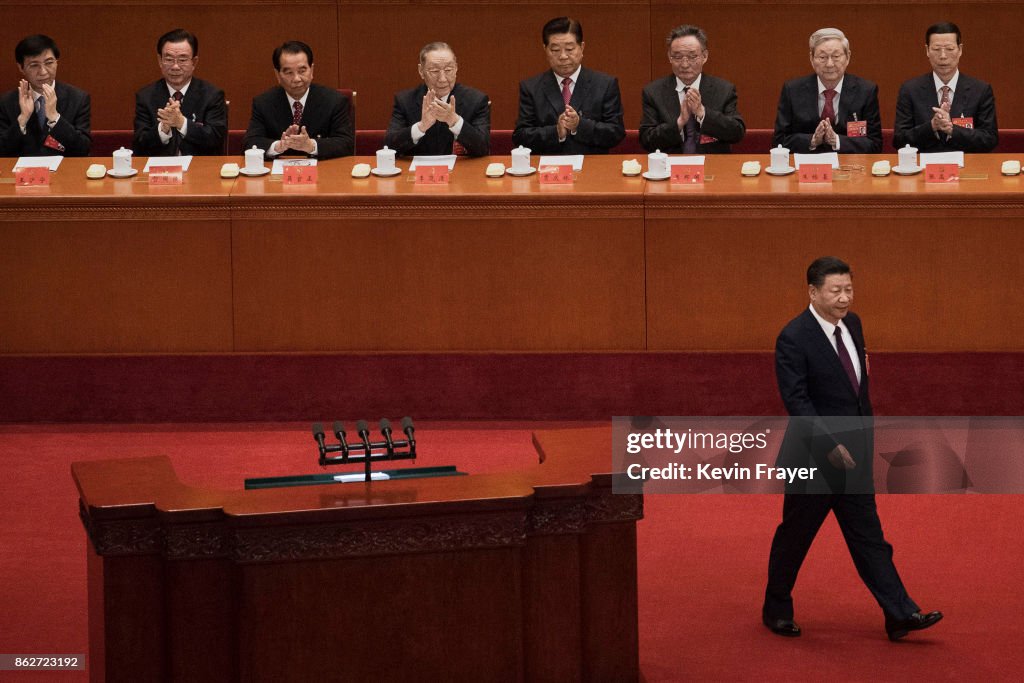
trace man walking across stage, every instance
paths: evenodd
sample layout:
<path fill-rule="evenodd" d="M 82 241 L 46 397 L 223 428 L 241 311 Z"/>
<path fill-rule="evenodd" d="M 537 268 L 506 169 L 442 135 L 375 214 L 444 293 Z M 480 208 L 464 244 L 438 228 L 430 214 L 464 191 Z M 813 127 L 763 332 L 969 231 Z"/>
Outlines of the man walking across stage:
<path fill-rule="evenodd" d="M 820 526 L 831 510 L 835 515 L 859 575 L 882 608 L 888 637 L 895 641 L 913 631 L 931 627 L 943 618 L 941 612 L 922 613 L 905 589 L 892 560 L 892 546 L 885 540 L 875 504 L 872 474 L 873 441 L 867 358 L 860 319 L 849 310 L 854 296 L 851 267 L 836 257 L 821 257 L 806 270 L 810 307 L 787 324 L 776 341 L 776 374 L 781 397 L 791 418 L 778 458 L 779 466 L 813 465 L 826 474 L 823 480 L 788 488 L 784 498 L 783 517 L 772 542 L 762 616 L 764 624 L 776 635 L 798 637 L 802 632 L 794 620 L 792 592 L 801 565 Z"/>

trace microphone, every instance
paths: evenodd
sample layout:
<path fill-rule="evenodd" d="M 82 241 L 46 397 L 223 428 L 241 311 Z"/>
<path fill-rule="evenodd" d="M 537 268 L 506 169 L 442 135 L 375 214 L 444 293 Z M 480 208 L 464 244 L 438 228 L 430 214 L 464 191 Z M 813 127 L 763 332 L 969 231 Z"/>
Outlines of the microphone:
<path fill-rule="evenodd" d="M 321 452 L 323 453 L 326 447 L 325 442 L 325 436 L 322 423 L 317 422 L 312 425 L 312 434 L 319 447 Z"/>
<path fill-rule="evenodd" d="M 343 423 L 340 421 L 335 421 L 333 424 L 333 430 L 336 437 L 340 443 L 343 457 L 347 457 L 349 452 L 349 447 L 346 440 L 346 433 L 343 427 Z"/>
<path fill-rule="evenodd" d="M 371 452 L 371 445 L 369 439 L 370 432 L 369 430 L 368 423 L 364 420 L 359 420 L 356 424 L 356 429 L 365 450 L 367 461 L 369 461 Z"/>
<path fill-rule="evenodd" d="M 386 418 L 382 418 L 379 423 L 382 435 L 383 435 L 389 456 L 394 454 L 394 444 L 392 438 L 392 429 L 390 421 Z"/>
<path fill-rule="evenodd" d="M 412 418 L 408 416 L 402 418 L 401 423 L 403 431 L 411 442 L 413 439 L 414 427 Z"/>

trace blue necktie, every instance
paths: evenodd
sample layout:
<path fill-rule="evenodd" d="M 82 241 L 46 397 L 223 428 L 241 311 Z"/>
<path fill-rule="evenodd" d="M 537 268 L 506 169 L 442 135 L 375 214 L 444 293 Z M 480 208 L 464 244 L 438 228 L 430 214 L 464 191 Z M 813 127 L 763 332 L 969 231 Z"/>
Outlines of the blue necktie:
<path fill-rule="evenodd" d="M 35 113 L 41 130 L 46 131 L 47 129 L 46 125 L 47 119 L 44 104 L 44 97 L 38 97 L 35 101 Z"/>
<path fill-rule="evenodd" d="M 697 124 L 694 115 L 691 114 L 684 125 L 684 129 L 683 154 L 693 154 L 697 152 Z M 683 105 L 685 108 L 685 95 L 690 90 L 690 86 L 685 86 L 683 90 Z"/>

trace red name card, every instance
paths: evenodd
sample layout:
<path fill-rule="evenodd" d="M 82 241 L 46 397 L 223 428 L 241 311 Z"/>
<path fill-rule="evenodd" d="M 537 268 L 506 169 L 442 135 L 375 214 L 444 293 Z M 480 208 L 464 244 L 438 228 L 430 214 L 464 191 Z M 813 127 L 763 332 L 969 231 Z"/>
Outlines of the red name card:
<path fill-rule="evenodd" d="M 48 168 L 44 167 L 34 167 L 20 168 L 15 168 L 15 184 L 20 187 L 27 186 L 46 186 L 50 185 L 50 172 Z"/>
<path fill-rule="evenodd" d="M 574 180 L 572 165 L 550 165 L 544 166 L 539 169 L 539 184 L 572 184 Z"/>
<path fill-rule="evenodd" d="M 150 185 L 168 186 L 175 185 L 182 185 L 183 181 L 183 167 L 179 165 L 171 166 L 150 166 L 148 181 Z"/>
<path fill-rule="evenodd" d="M 674 164 L 670 166 L 671 172 L 670 182 L 677 184 L 704 184 L 704 166 L 693 164 Z"/>
<path fill-rule="evenodd" d="M 973 117 L 958 117 L 956 118 L 952 118 L 951 121 L 952 125 L 962 127 L 968 129 L 974 129 L 974 121 Z"/>
<path fill-rule="evenodd" d="M 928 183 L 941 183 L 954 182 L 959 180 L 959 166 L 955 163 L 942 163 L 938 164 L 927 164 L 925 170 L 925 181 Z"/>
<path fill-rule="evenodd" d="M 831 183 L 833 179 L 833 169 L 831 164 L 801 164 L 799 171 L 798 182 L 803 183 Z"/>
<path fill-rule="evenodd" d="M 445 163 L 440 165 L 417 165 L 415 172 L 415 184 L 422 185 L 445 185 L 449 183 L 450 177 L 450 170 Z"/>
<path fill-rule="evenodd" d="M 318 175 L 318 170 L 317 166 L 287 164 L 283 166 L 283 185 L 312 185 L 317 183 Z"/>

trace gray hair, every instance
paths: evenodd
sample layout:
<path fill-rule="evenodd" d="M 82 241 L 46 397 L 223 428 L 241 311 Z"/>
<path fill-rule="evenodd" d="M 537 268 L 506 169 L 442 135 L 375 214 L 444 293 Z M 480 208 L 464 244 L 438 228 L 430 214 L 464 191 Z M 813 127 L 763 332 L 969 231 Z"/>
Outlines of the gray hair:
<path fill-rule="evenodd" d="M 446 42 L 436 41 L 427 44 L 419 51 L 419 60 L 420 64 L 424 63 L 427 54 L 434 51 L 446 50 L 452 52 L 453 56 L 455 55 L 454 51 Z"/>
<path fill-rule="evenodd" d="M 699 27 L 692 25 L 680 25 L 673 29 L 668 36 L 666 40 L 666 46 L 670 48 L 673 41 L 677 39 L 692 36 L 697 39 L 703 51 L 707 51 L 707 37 L 704 31 Z"/>
<path fill-rule="evenodd" d="M 816 31 L 810 36 L 809 43 L 810 52 L 813 54 L 816 48 L 824 42 L 831 40 L 839 40 L 847 56 L 851 55 L 850 45 L 848 39 L 842 31 L 836 28 L 822 28 Z"/>

